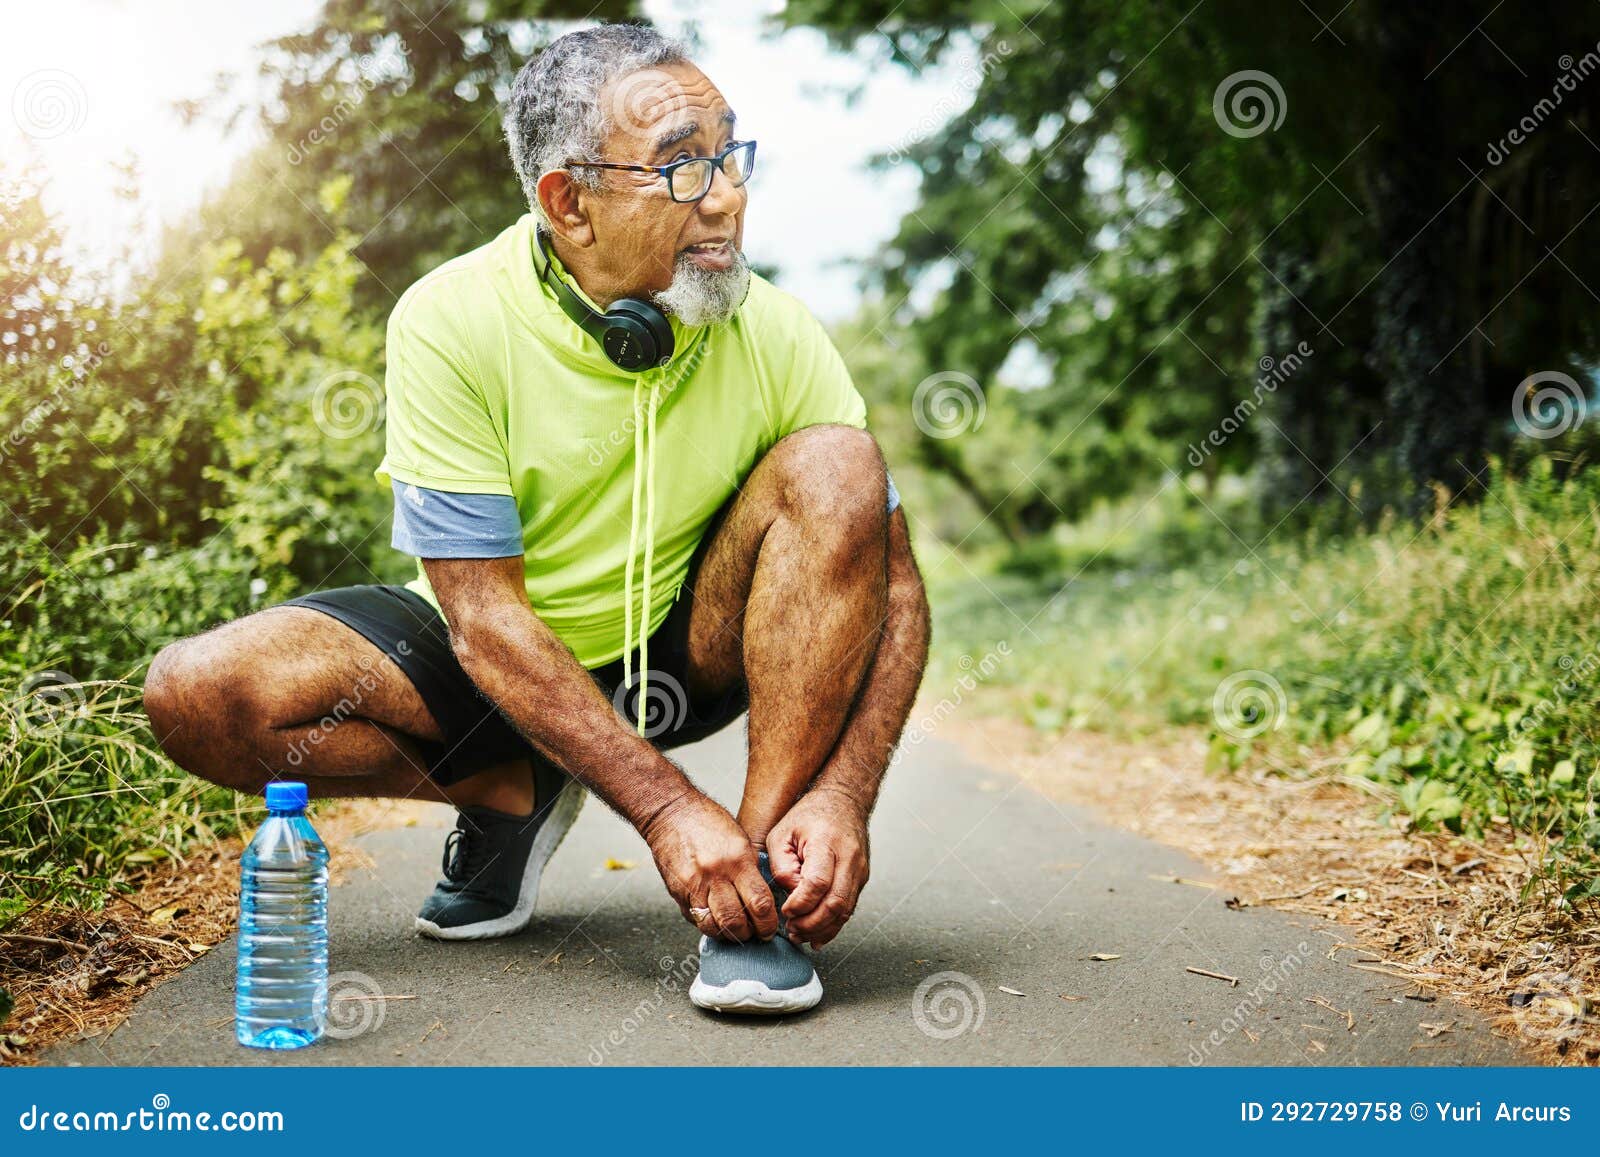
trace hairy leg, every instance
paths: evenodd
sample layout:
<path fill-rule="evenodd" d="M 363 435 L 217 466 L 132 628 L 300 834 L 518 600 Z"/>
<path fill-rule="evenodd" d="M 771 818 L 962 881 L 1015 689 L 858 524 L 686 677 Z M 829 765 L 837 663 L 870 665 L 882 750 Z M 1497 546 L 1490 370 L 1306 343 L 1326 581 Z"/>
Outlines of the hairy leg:
<path fill-rule="evenodd" d="M 887 604 L 886 470 L 874 440 L 861 429 L 819 425 L 783 438 L 755 467 L 708 550 L 696 581 L 690 625 L 690 691 L 715 694 L 745 679 L 750 695 L 749 764 L 738 821 L 758 845 L 804 790 L 832 750 L 848 718 L 881 635 Z"/>
<path fill-rule="evenodd" d="M 188 771 L 224 786 L 259 793 L 272 778 L 303 779 L 314 796 L 413 798 L 460 804 L 480 804 L 525 813 L 532 805 L 532 770 L 524 759 L 489 769 L 447 789 L 430 781 L 418 741 L 441 741 L 439 727 L 409 679 L 386 655 L 357 632 L 317 610 L 275 606 L 166 647 L 155 657 L 145 682 L 144 702 L 158 741 L 173 760 Z"/>

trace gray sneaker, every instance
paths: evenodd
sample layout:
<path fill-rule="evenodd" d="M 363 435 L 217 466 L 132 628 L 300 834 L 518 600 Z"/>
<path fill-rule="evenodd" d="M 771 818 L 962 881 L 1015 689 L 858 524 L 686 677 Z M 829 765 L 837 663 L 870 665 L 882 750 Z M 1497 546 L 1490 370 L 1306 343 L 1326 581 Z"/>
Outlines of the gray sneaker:
<path fill-rule="evenodd" d="M 780 917 L 779 933 L 771 940 L 734 943 L 701 936 L 699 972 L 689 991 L 692 1004 L 712 1011 L 764 1015 L 783 1015 L 805 1011 L 819 1004 L 824 991 L 806 950 L 784 937 L 785 926 Z M 759 867 L 780 909 L 788 894 L 773 882 L 765 852 L 758 854 Z"/>
<path fill-rule="evenodd" d="M 586 793 L 581 785 L 553 768 L 535 766 L 535 810 L 531 816 L 514 816 L 489 808 L 471 807 L 459 809 L 456 828 L 446 840 L 442 865 L 444 876 L 423 905 L 414 923 L 419 934 L 442 940 L 482 939 L 509 935 L 524 929 L 532 917 L 543 869 L 579 815 Z"/>

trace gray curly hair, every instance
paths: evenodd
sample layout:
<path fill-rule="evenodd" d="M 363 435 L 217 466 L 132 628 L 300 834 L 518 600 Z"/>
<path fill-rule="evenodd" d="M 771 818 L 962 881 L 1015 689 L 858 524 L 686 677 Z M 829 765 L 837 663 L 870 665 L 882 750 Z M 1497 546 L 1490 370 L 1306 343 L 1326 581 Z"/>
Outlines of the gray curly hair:
<path fill-rule="evenodd" d="M 688 62 L 687 47 L 650 27 L 634 24 L 610 24 L 568 33 L 554 41 L 519 71 L 502 118 L 511 157 L 529 205 L 540 221 L 546 219 L 537 197 L 537 183 L 544 174 L 578 160 L 600 160 L 600 150 L 612 123 L 599 97 L 610 82 L 644 69 Z M 572 177 L 592 189 L 600 185 L 597 171 L 578 169 Z"/>

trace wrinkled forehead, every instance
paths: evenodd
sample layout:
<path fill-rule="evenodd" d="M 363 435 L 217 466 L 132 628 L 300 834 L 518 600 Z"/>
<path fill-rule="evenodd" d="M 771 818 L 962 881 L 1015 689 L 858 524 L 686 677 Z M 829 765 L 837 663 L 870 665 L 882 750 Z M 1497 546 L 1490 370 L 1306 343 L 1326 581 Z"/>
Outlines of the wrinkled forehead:
<path fill-rule="evenodd" d="M 600 94 L 608 127 L 606 150 L 649 161 L 669 154 L 684 141 L 697 140 L 708 145 L 731 133 L 737 118 L 716 86 L 693 64 L 678 64 L 640 70 L 612 81 Z"/>

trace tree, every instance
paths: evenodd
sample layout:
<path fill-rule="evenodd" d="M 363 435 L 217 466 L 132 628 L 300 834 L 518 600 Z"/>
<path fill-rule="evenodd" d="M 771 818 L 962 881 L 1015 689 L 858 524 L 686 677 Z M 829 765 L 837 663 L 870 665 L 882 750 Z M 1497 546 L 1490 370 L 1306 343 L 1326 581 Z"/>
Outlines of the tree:
<path fill-rule="evenodd" d="M 1238 0 L 1184 3 L 790 0 L 783 19 L 822 27 L 841 44 L 878 47 L 884 59 L 914 69 L 968 59 L 972 107 L 901 151 L 922 171 L 921 200 L 874 263 L 877 279 L 891 299 L 942 283 L 909 327 L 928 363 L 990 380 L 1021 343 L 1037 349 L 1050 367 L 1049 384 L 1022 401 L 1047 433 L 1048 458 L 1027 470 L 1039 493 L 1016 520 L 1026 530 L 1148 482 L 1242 408 L 1247 417 L 1200 471 L 1259 469 L 1265 506 L 1283 511 L 1352 499 L 1370 519 L 1388 502 L 1414 508 L 1435 481 L 1457 490 L 1511 435 L 1511 395 L 1531 370 L 1576 372 L 1596 355 L 1600 258 L 1592 192 L 1600 175 L 1600 52 L 1591 8 L 1566 0 L 1530 11 L 1468 6 L 1422 9 L 1373 1 L 1263 7 Z M 982 432 L 937 451 L 958 461 L 979 452 Z M 1260 390 L 1263 365 L 1283 378 Z M 1280 368 L 1303 347 L 1292 374 Z"/>
<path fill-rule="evenodd" d="M 398 0 L 327 0 L 313 28 L 265 44 L 260 67 L 271 93 L 257 109 L 229 107 L 226 91 L 187 104 L 187 115 L 256 116 L 267 137 L 197 222 L 201 236 L 239 236 L 246 255 L 259 260 L 275 246 L 303 257 L 317 252 L 345 227 L 357 234 L 356 256 L 371 275 L 361 283 L 359 300 L 368 308 L 385 309 L 426 270 L 488 241 L 526 208 L 504 144 L 499 109 L 520 66 L 561 31 L 550 22 L 567 19 L 624 20 L 636 17 L 632 0 L 574 3 L 561 0 L 496 0 L 419 4 Z M 320 201 L 321 191 L 334 179 L 349 180 L 344 212 L 334 213 Z M 169 238 L 167 252 L 177 255 L 193 247 L 193 238 Z"/>

